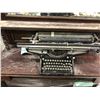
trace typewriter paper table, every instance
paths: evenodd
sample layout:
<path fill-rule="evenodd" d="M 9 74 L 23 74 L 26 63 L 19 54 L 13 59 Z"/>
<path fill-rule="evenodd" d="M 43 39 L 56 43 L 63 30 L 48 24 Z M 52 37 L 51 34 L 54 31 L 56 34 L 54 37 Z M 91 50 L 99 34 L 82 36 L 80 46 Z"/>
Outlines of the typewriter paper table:
<path fill-rule="evenodd" d="M 39 66 L 39 58 L 35 55 L 23 55 L 23 57 L 20 53 L 20 49 L 15 49 L 17 48 L 13 49 L 12 49 L 8 52 L 3 52 L 2 55 L 2 66 L 1 70 L 2 76 L 7 76 L 24 77 L 33 77 L 38 78 L 45 77 L 49 78 L 50 77 L 65 78 L 70 77 L 74 78 L 77 77 L 100 77 L 100 55 L 98 54 L 89 54 L 77 56 L 75 60 L 74 72 L 74 76 L 47 76 L 40 75 L 38 68 Z"/>

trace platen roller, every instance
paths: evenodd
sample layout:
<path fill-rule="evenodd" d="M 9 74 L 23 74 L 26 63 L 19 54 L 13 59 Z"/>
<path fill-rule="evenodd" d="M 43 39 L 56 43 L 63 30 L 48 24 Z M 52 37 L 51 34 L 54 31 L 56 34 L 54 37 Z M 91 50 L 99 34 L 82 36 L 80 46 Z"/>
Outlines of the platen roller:
<path fill-rule="evenodd" d="M 49 32 L 45 33 L 47 32 L 42 33 L 44 32 L 39 32 L 38 39 L 39 37 L 39 42 L 69 42 L 69 43 L 73 42 L 71 43 L 76 42 L 89 43 L 93 43 L 95 40 L 93 36 L 94 35 L 88 34 L 79 34 L 65 33 L 54 32 L 48 33 Z"/>

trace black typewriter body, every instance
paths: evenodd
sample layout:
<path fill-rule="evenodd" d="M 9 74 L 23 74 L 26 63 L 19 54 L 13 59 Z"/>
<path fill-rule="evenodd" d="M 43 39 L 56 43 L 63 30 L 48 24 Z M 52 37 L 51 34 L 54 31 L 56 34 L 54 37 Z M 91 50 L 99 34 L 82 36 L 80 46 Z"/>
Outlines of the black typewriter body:
<path fill-rule="evenodd" d="M 30 43 L 18 43 L 17 46 L 22 48 L 26 48 L 28 52 L 35 53 L 39 54 L 40 58 L 40 74 L 45 75 L 74 75 L 74 64 L 75 56 L 77 55 L 86 53 L 90 51 L 94 52 L 98 52 L 100 50 L 100 46 L 99 41 L 100 41 L 97 35 L 98 34 L 90 33 L 77 33 L 59 32 L 36 32 L 36 33 L 33 37 L 33 35 L 29 38 L 28 36 Z M 26 37 L 22 38 L 25 39 L 26 39 Z"/>

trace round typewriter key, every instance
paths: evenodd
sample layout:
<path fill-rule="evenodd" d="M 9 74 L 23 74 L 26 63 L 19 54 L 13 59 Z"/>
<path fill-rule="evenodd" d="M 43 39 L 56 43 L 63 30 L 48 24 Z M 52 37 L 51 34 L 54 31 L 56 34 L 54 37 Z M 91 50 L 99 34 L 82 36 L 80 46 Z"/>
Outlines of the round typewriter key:
<path fill-rule="evenodd" d="M 62 68 L 59 70 L 64 70 Z"/>
<path fill-rule="evenodd" d="M 63 67 L 66 68 L 66 66 Z"/>
<path fill-rule="evenodd" d="M 43 66 L 42 69 L 43 70 L 44 70 Z"/>
<path fill-rule="evenodd" d="M 46 70 L 47 68 L 48 67 L 43 68 Z"/>
<path fill-rule="evenodd" d="M 75 59 L 75 57 L 72 58 Z"/>
<path fill-rule="evenodd" d="M 71 62 L 71 60 L 68 61 Z"/>
<path fill-rule="evenodd" d="M 62 69 L 63 68 L 58 69 L 61 71 Z"/>
<path fill-rule="evenodd" d="M 56 70 L 55 67 L 54 70 Z"/>
<path fill-rule="evenodd" d="M 54 70 L 54 68 L 51 69 Z"/>
<path fill-rule="evenodd" d="M 44 58 L 41 59 L 44 60 Z"/>
<path fill-rule="evenodd" d="M 68 65 L 68 63 L 65 64 Z"/>

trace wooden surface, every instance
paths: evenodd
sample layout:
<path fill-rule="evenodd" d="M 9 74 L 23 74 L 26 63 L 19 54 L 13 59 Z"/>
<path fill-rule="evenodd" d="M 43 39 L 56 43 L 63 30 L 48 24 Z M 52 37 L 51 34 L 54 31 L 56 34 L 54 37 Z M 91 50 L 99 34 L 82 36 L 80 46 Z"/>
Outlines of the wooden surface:
<path fill-rule="evenodd" d="M 2 53 L 1 68 L 1 72 L 2 76 L 24 76 L 29 77 L 27 76 L 36 77 L 51 77 L 49 76 L 44 76 L 40 75 L 40 73 L 38 69 L 40 67 L 39 64 L 39 57 L 36 56 L 38 55 L 20 55 L 20 49 L 17 49 L 15 48 L 9 51 L 5 52 Z M 77 56 L 75 60 L 74 71 L 75 76 L 90 77 L 100 77 L 100 54 L 96 54 L 90 53 L 91 54 L 80 55 L 82 56 Z M 63 78 L 67 76 L 59 76 L 59 78 Z M 54 77 L 56 76 L 51 76 Z M 69 76 L 72 77 L 74 76 Z M 58 77 L 57 75 L 56 77 Z"/>
<path fill-rule="evenodd" d="M 87 30 L 96 31 L 100 32 L 100 23 L 83 23 L 85 22 L 80 23 L 76 22 L 77 23 L 69 22 L 64 21 L 66 22 L 55 22 L 45 21 L 47 22 L 42 21 L 38 22 L 40 21 L 33 21 L 35 22 L 29 21 L 24 22 L 26 21 L 1 21 L 0 24 L 1 27 L 4 28 L 11 29 L 9 28 L 14 29 L 22 29 L 20 28 L 24 29 L 28 29 L 39 30 L 37 31 L 42 30 L 52 30 L 50 31 L 55 30 L 60 31 L 64 30 L 62 31 L 67 30 L 79 30 L 77 31 L 82 30 Z"/>
<path fill-rule="evenodd" d="M 80 16 L 68 16 L 70 17 L 64 16 L 34 16 L 20 15 L 7 15 L 7 13 L 2 13 L 1 16 L 1 20 L 10 20 L 23 21 L 66 21 L 67 20 L 69 22 L 84 22 L 82 21 L 87 22 L 92 22 L 97 23 L 95 22 L 100 22 L 100 17 L 94 17 Z"/>

